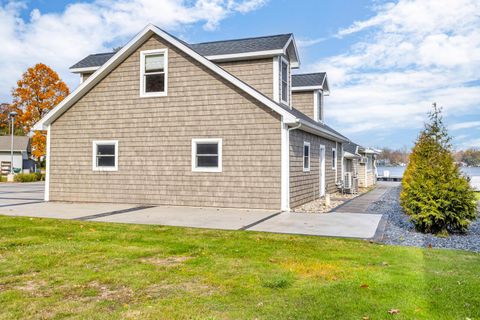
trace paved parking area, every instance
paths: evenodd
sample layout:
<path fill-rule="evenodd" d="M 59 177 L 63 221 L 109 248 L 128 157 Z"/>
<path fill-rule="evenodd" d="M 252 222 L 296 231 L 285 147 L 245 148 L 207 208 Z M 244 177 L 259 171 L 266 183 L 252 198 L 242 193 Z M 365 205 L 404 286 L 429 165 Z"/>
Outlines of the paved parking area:
<path fill-rule="evenodd" d="M 280 233 L 327 236 L 361 238 L 370 238 L 374 237 L 382 215 L 372 214 L 340 213 L 316 214 L 280 212 L 265 210 L 252 210 L 186 207 L 148 206 L 129 204 L 44 202 L 43 197 L 44 183 L 29 183 L 27 184 L 0 184 L 0 215 L 37 217 L 44 218 L 71 219 L 89 221 L 123 223 L 160 225 L 235 230 L 247 230 Z"/>

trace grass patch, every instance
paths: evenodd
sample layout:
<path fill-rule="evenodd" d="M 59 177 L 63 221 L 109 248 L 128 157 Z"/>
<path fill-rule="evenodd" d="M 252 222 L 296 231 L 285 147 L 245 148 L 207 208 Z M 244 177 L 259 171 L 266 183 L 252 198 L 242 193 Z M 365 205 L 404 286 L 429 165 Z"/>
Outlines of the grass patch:
<path fill-rule="evenodd" d="M 209 230 L 153 226 L 145 226 L 6 217 L 0 217 L 0 319 L 48 318 L 113 319 L 307 319 L 363 319 L 478 319 L 480 315 L 480 254 L 460 251 L 423 249 L 374 244 L 367 241 L 245 232 Z M 387 311 L 398 308 L 399 314 L 390 315 Z"/>

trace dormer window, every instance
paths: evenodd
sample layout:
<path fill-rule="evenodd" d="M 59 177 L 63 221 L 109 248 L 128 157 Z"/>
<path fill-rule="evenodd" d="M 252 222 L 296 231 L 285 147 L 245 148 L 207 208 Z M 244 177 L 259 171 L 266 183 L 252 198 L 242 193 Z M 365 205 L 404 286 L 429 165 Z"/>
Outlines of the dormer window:
<path fill-rule="evenodd" d="M 167 96 L 167 83 L 168 77 L 167 64 L 167 49 L 162 49 L 160 50 L 150 50 L 141 52 L 141 63 L 140 96 L 145 97 L 150 97 Z"/>
<path fill-rule="evenodd" d="M 289 65 L 288 61 L 284 58 L 281 58 L 280 63 L 280 70 L 281 90 L 280 94 L 282 103 L 289 105 L 290 90 L 289 81 Z"/>

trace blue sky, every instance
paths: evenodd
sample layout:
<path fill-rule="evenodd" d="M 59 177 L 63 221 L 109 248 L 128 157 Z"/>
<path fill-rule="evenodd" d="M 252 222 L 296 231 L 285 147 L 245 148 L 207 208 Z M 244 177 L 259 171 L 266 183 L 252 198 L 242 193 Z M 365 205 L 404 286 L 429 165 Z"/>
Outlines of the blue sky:
<path fill-rule="evenodd" d="M 480 5 L 478 0 L 440 0 L 356 1 L 233 0 L 128 0 L 62 1 L 33 0 L 29 1 L 0 1 L 0 40 L 7 44 L 0 54 L 0 68 L 4 71 L 0 79 L 0 100 L 9 101 L 9 92 L 25 68 L 39 62 L 47 63 L 56 70 L 72 89 L 78 85 L 78 76 L 68 73 L 68 67 L 89 53 L 108 51 L 113 47 L 123 44 L 150 21 L 190 42 L 198 42 L 293 32 L 300 48 L 302 66 L 300 72 L 327 71 L 332 94 L 325 99 L 327 123 L 339 130 L 358 143 L 369 146 L 410 147 L 421 127 L 431 103 L 435 101 L 444 108 L 446 122 L 458 148 L 480 146 L 480 23 Z"/>

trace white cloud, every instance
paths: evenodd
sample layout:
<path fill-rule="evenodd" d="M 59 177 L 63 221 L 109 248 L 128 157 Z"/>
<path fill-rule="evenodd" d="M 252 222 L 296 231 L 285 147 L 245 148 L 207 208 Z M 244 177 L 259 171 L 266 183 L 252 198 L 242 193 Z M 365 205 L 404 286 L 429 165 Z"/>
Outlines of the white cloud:
<path fill-rule="evenodd" d="M 469 121 L 465 122 L 461 122 L 450 125 L 449 128 L 452 130 L 460 130 L 465 129 L 476 128 L 480 129 L 480 121 Z M 458 139 L 458 136 L 457 137 Z"/>
<path fill-rule="evenodd" d="M 340 124 L 339 129 L 348 134 L 361 133 L 379 131 L 392 132 L 401 128 L 420 128 L 433 101 L 444 107 L 446 119 L 450 115 L 475 114 L 480 120 L 480 85 L 467 85 L 468 82 L 475 83 L 479 80 L 480 66 L 480 0 L 400 0 L 400 1 L 376 7 L 374 16 L 368 20 L 354 22 L 350 27 L 340 30 L 336 36 L 340 38 L 356 36 L 357 40 L 346 53 L 325 58 L 308 67 L 312 70 L 327 71 L 332 94 L 327 101 L 327 117 Z"/>
<path fill-rule="evenodd" d="M 71 87 L 78 83 L 78 76 L 71 75 L 68 71 L 68 67 L 80 59 L 91 53 L 109 51 L 113 47 L 124 43 L 146 25 L 152 23 L 169 30 L 183 30 L 192 24 L 201 23 L 205 30 L 214 30 L 222 20 L 235 13 L 245 14 L 264 5 L 268 0 L 96 0 L 92 2 L 79 2 L 67 5 L 61 13 L 43 13 L 38 9 L 31 10 L 29 20 L 22 19 L 21 13 L 28 8 L 24 2 L 12 1 L 4 3 L 0 1 L 0 38 L 2 42 L 0 53 L 0 69 L 2 73 L 0 80 L 0 101 L 10 101 L 9 92 L 25 70 L 36 63 L 42 62 L 54 68 Z"/>

